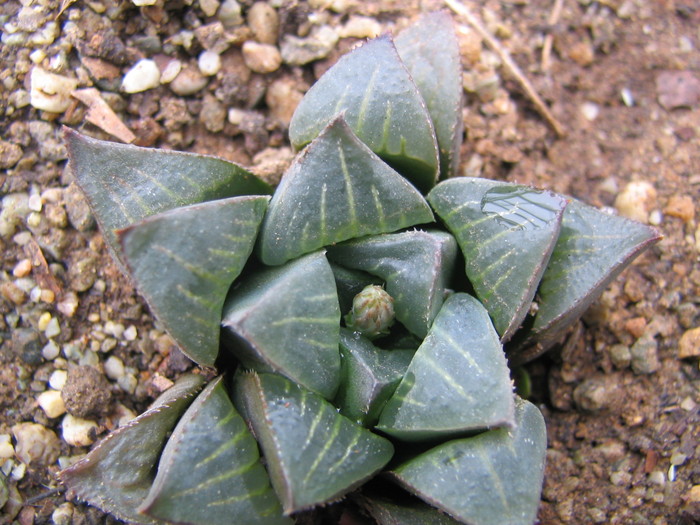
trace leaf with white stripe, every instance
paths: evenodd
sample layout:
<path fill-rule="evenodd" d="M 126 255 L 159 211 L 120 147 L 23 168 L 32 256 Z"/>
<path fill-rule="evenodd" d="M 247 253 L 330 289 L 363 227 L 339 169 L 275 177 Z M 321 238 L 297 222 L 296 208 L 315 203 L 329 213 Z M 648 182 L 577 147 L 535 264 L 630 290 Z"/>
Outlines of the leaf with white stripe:
<path fill-rule="evenodd" d="M 465 433 L 498 426 L 513 426 L 513 400 L 512 387 L 504 353 L 486 311 L 478 301 L 467 294 L 457 293 L 447 299 L 410 364 L 403 379 L 381 413 L 377 429 L 403 440 L 412 441 L 453 437 Z"/>
<path fill-rule="evenodd" d="M 348 239 L 374 234 L 391 232 L 418 224 L 432 222 L 434 218 L 429 206 L 421 194 L 405 179 L 386 164 L 355 136 L 341 116 L 332 121 L 293 163 L 285 174 L 273 197 L 261 231 L 259 249 L 260 257 L 265 264 L 277 265 L 296 257 Z"/>
<path fill-rule="evenodd" d="M 122 255 L 115 231 L 124 228 L 149 216 L 178 207 L 216 199 L 245 195 L 267 195 L 273 193 L 270 186 L 239 165 L 219 158 L 196 154 L 139 147 L 97 140 L 64 127 L 71 168 L 78 184 L 83 191 L 112 253 L 122 265 Z"/>
<path fill-rule="evenodd" d="M 562 217 L 567 202 L 565 198 L 548 191 L 537 190 L 524 186 L 483 179 L 461 177 L 442 182 L 429 193 L 428 199 L 436 212 L 456 239 L 464 255 L 466 274 L 477 296 L 489 312 L 502 341 L 507 341 L 521 324 L 527 314 L 559 234 Z"/>
<path fill-rule="evenodd" d="M 272 483 L 287 514 L 336 500 L 377 473 L 392 458 L 394 448 L 389 441 L 354 423 L 338 413 L 336 408 L 319 396 L 300 387 L 280 376 L 269 374 L 241 374 L 236 378 L 234 397 L 236 404 L 252 426 L 266 460 Z"/>
<path fill-rule="evenodd" d="M 241 285 L 233 287 L 224 307 L 222 324 L 226 346 L 250 369 L 279 373 L 331 400 L 340 382 L 339 326 L 340 314 L 333 272 L 322 251 L 292 261 L 280 267 L 267 268 L 249 276 Z"/>
<path fill-rule="evenodd" d="M 147 498 L 140 507 L 140 512 L 157 519 L 194 525 L 226 525 L 235 522 L 251 525 L 291 525 L 293 520 L 283 517 L 281 506 L 271 486 L 268 475 L 260 460 L 257 444 L 244 421 L 232 404 L 220 376 L 212 382 L 199 395 L 180 420 L 163 450 L 154 482 Z"/>
<path fill-rule="evenodd" d="M 457 253 L 457 243 L 450 234 L 438 230 L 430 231 L 415 230 L 400 233 L 379 235 L 353 240 L 328 248 L 328 257 L 331 261 L 352 269 L 358 269 L 380 277 L 386 284 L 386 290 L 394 300 L 394 309 L 396 317 L 409 331 L 421 338 L 425 337 L 432 322 L 442 305 L 449 282 L 453 276 Z"/>
<path fill-rule="evenodd" d="M 515 424 L 513 429 L 494 429 L 469 438 L 454 440 L 440 445 L 393 469 L 391 475 L 402 486 L 428 503 L 446 512 L 463 523 L 485 525 L 532 525 L 536 519 L 544 473 L 547 439 L 544 419 L 538 409 L 529 402 L 519 399 L 515 403 Z"/>
<path fill-rule="evenodd" d="M 368 42 L 346 54 L 313 85 L 298 105 L 290 123 L 289 134 L 292 143 L 297 150 L 311 142 L 338 114 L 343 113 L 348 123 L 358 137 L 373 151 L 422 190 L 427 191 L 436 183 L 438 168 L 438 151 L 435 133 L 426 104 L 397 52 L 391 37 L 385 35 Z"/>
<path fill-rule="evenodd" d="M 269 197 L 265 196 L 245 196 L 208 202 L 175 209 L 145 219 L 119 232 L 125 259 L 138 289 L 148 303 L 154 313 L 186 355 L 202 366 L 213 366 L 219 351 L 220 319 L 226 295 L 233 281 L 241 272 L 253 249 Z"/>
<path fill-rule="evenodd" d="M 454 176 L 457 172 L 463 133 L 463 121 L 462 110 L 463 100 L 462 70 L 459 44 L 452 17 L 445 11 L 434 11 L 421 16 L 418 21 L 405 29 L 396 37 L 395 42 L 398 53 L 410 72 L 426 104 L 435 128 L 439 148 L 440 164 L 440 179 L 446 179 Z"/>
<path fill-rule="evenodd" d="M 136 511 L 147 496 L 154 479 L 156 466 L 164 444 L 177 421 L 187 408 L 203 385 L 204 379 L 198 375 L 189 374 L 182 377 L 159 397 L 147 411 L 111 433 L 101 441 L 81 460 L 59 473 L 59 478 L 66 487 L 68 494 L 112 514 L 122 520 L 136 523 L 151 524 L 158 522 Z"/>

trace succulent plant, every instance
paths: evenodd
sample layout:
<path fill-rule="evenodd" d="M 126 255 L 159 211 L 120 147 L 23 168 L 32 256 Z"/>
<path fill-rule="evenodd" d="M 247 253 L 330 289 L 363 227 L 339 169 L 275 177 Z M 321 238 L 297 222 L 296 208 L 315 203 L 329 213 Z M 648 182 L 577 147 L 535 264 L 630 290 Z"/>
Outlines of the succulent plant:
<path fill-rule="evenodd" d="M 343 504 L 353 505 L 378 524 L 416 523 L 525 524 L 535 521 L 543 477 L 546 436 L 543 417 L 534 405 L 514 394 L 507 362 L 521 363 L 544 352 L 638 253 L 659 238 L 654 230 L 551 192 L 499 181 L 456 177 L 462 134 L 460 56 L 451 20 L 446 13 L 432 13 L 397 36 L 371 40 L 341 58 L 307 93 L 290 123 L 290 141 L 300 152 L 275 190 L 242 167 L 217 158 L 107 143 L 66 131 L 70 163 L 118 263 L 129 274 L 157 318 L 201 372 L 183 376 L 144 413 L 104 438 L 87 456 L 59 475 L 74 496 L 125 520 L 141 523 L 278 524 L 336 516 Z"/>

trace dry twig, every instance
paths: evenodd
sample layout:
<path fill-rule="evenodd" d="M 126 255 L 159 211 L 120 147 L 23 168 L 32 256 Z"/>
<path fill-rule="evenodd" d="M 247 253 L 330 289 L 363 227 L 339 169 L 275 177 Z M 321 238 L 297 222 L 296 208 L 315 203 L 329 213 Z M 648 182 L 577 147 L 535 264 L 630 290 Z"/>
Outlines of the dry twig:
<path fill-rule="evenodd" d="M 541 62 L 541 68 L 543 72 L 547 72 L 550 67 L 551 50 L 553 45 L 554 36 L 550 31 L 546 36 L 543 44 Z M 554 0 L 554 4 L 547 21 L 550 30 L 558 23 L 563 7 L 564 0 Z"/>

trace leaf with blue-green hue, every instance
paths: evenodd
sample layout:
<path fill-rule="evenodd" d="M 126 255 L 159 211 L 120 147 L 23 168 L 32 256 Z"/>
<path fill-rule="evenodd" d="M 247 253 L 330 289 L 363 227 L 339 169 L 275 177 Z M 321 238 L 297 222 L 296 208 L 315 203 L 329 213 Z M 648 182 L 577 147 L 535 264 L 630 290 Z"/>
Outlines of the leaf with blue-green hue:
<path fill-rule="evenodd" d="M 369 427 L 375 424 L 384 405 L 399 384 L 414 354 L 413 350 L 384 350 L 374 346 L 371 341 L 360 334 L 341 327 L 340 336 L 340 347 L 342 359 L 341 385 L 334 403 L 343 415 L 363 426 Z"/>
<path fill-rule="evenodd" d="M 435 211 L 455 237 L 464 255 L 466 274 L 477 296 L 487 309 L 502 340 L 507 342 L 526 317 L 560 231 L 562 216 L 567 203 L 566 198 L 547 191 L 536 190 L 525 186 L 474 178 L 459 178 L 441 182 L 427 197 Z"/>
<path fill-rule="evenodd" d="M 259 254 L 265 264 L 276 265 L 326 246 L 361 236 L 395 231 L 414 225 L 433 221 L 432 211 L 423 197 L 410 183 L 381 160 L 356 137 L 342 118 L 338 117 L 332 121 L 293 163 L 284 176 L 273 197 L 262 227 L 259 244 Z"/>
<path fill-rule="evenodd" d="M 442 305 L 448 285 L 454 270 L 457 253 L 457 244 L 452 236 L 447 233 L 436 230 L 430 231 L 415 230 L 400 233 L 379 235 L 350 241 L 328 248 L 328 259 L 336 263 L 354 269 L 359 269 L 379 277 L 386 283 L 385 289 L 394 300 L 394 309 L 396 317 L 408 330 L 421 338 L 425 337 L 432 322 Z"/>
<path fill-rule="evenodd" d="M 204 379 L 200 376 L 191 374 L 182 377 L 169 389 L 161 395 L 147 411 L 110 434 L 103 440 L 84 458 L 59 474 L 60 481 L 68 488 L 68 494 L 110 513 L 121 519 L 137 523 L 151 524 L 157 522 L 135 510 L 147 496 L 154 479 L 156 466 L 164 444 L 170 432 L 204 384 Z"/>
<path fill-rule="evenodd" d="M 283 517 L 281 506 L 270 484 L 269 477 L 260 460 L 257 444 L 243 419 L 235 409 L 219 376 L 202 391 L 180 420 L 163 450 L 154 482 L 147 498 L 138 510 L 151 517 L 169 522 L 208 525 L 227 525 L 233 522 L 249 525 L 291 525 L 293 520 Z"/>
<path fill-rule="evenodd" d="M 460 523 L 437 509 L 426 504 L 414 498 L 410 500 L 405 496 L 398 500 L 392 500 L 385 498 L 363 496 L 359 499 L 359 503 L 379 525 L 459 525 Z"/>
<path fill-rule="evenodd" d="M 424 191 L 429 190 L 435 183 L 439 166 L 437 141 L 428 109 L 406 67 L 401 60 L 390 36 L 385 35 L 364 44 L 345 55 L 314 84 L 301 101 L 292 118 L 289 129 L 290 139 L 295 148 L 299 149 L 317 137 L 328 123 L 342 112 L 355 133 L 368 147 Z"/>
<path fill-rule="evenodd" d="M 251 425 L 265 457 L 273 486 L 287 514 L 336 500 L 377 473 L 392 457 L 394 448 L 388 440 L 369 431 L 339 414 L 334 406 L 319 396 L 279 376 L 271 374 L 239 374 L 235 382 L 235 402 Z"/>
<path fill-rule="evenodd" d="M 217 199 L 243 195 L 266 195 L 272 193 L 270 186 L 240 166 L 223 159 L 195 154 L 153 149 L 113 143 L 94 139 L 65 128 L 65 137 L 70 159 L 70 165 L 79 186 L 83 191 L 112 252 L 119 262 L 123 263 L 115 232 L 151 215 L 181 206 Z"/>
<path fill-rule="evenodd" d="M 555 344 L 564 330 L 583 314 L 593 301 L 597 299 L 606 287 L 643 251 L 662 238 L 655 229 L 640 223 L 618 216 L 607 214 L 593 207 L 574 200 L 568 205 L 563 219 L 562 230 L 538 291 L 538 311 L 527 343 L 535 343 L 527 351 L 513 354 L 514 362 L 522 362 L 534 358 Z"/>
<path fill-rule="evenodd" d="M 250 276 L 239 286 L 233 288 L 224 306 L 222 323 L 229 347 L 246 366 L 255 370 L 279 373 L 328 399 L 332 399 L 340 382 L 339 324 L 340 314 L 333 273 L 322 251 L 298 259 L 279 267 L 264 269 Z"/>
<path fill-rule="evenodd" d="M 516 422 L 513 429 L 494 429 L 473 437 L 455 440 L 439 445 L 392 470 L 391 474 L 399 484 L 428 503 L 446 512 L 463 523 L 486 525 L 530 525 L 535 522 L 543 478 L 547 440 L 544 420 L 538 409 L 529 402 L 518 399 L 516 403 Z"/>
<path fill-rule="evenodd" d="M 411 441 L 450 437 L 482 429 L 499 426 L 513 426 L 513 400 L 512 387 L 504 353 L 487 312 L 477 300 L 467 294 L 455 293 L 445 301 L 428 334 L 414 356 L 403 379 L 381 413 L 377 429 L 403 440 Z"/>
<path fill-rule="evenodd" d="M 396 48 L 402 60 L 407 67 L 426 104 L 434 126 L 439 147 L 440 165 L 440 177 L 444 179 L 452 177 L 457 173 L 463 132 L 463 121 L 462 110 L 463 98 L 462 71 L 459 45 L 452 17 L 445 11 L 435 11 L 421 16 L 418 21 L 402 31 L 395 39 Z"/>
<path fill-rule="evenodd" d="M 364 289 L 367 285 L 383 285 L 382 280 L 377 277 L 362 271 L 349 269 L 337 264 L 331 263 L 331 267 L 335 279 L 341 313 L 350 311 L 354 297 Z"/>
<path fill-rule="evenodd" d="M 254 247 L 258 231 L 269 200 L 269 196 L 245 196 L 208 202 L 175 209 L 149 217 L 119 232 L 124 257 L 140 293 L 144 296 L 154 313 L 186 355 L 202 366 L 213 366 L 219 351 L 220 324 L 222 309 L 229 287 L 242 270 Z"/>

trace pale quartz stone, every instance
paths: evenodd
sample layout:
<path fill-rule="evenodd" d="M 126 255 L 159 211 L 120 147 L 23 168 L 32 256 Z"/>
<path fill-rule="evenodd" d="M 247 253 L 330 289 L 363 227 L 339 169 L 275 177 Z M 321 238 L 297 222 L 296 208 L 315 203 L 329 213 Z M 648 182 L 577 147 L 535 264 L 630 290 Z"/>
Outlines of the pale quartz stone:
<path fill-rule="evenodd" d="M 66 411 L 65 405 L 60 392 L 56 390 L 47 390 L 37 396 L 37 402 L 48 418 L 54 418 L 64 414 Z"/>
<path fill-rule="evenodd" d="M 94 442 L 99 428 L 96 422 L 76 417 L 70 414 L 66 414 L 62 421 L 62 434 L 64 441 L 73 446 L 89 446 Z"/>
<path fill-rule="evenodd" d="M 154 60 L 148 59 L 140 60 L 127 72 L 122 81 L 122 90 L 127 93 L 139 93 L 157 87 L 160 83 L 161 74 L 159 69 Z"/>
<path fill-rule="evenodd" d="M 222 64 L 221 59 L 218 53 L 210 50 L 205 50 L 199 55 L 198 62 L 198 66 L 201 73 L 206 76 L 213 76 L 220 71 Z"/>
<path fill-rule="evenodd" d="M 67 372 L 64 370 L 55 370 L 51 375 L 48 383 L 50 387 L 56 390 L 61 390 L 65 384 L 67 379 Z"/>
<path fill-rule="evenodd" d="M 652 184 L 646 181 L 633 181 L 626 185 L 624 189 L 617 196 L 615 202 L 615 207 L 620 214 L 643 223 L 647 223 L 651 211 L 656 207 L 657 193 Z"/>
<path fill-rule="evenodd" d="M 37 109 L 44 111 L 55 113 L 62 113 L 67 109 L 71 101 L 70 93 L 78 87 L 78 80 L 48 72 L 35 65 L 30 74 L 30 104 Z"/>

